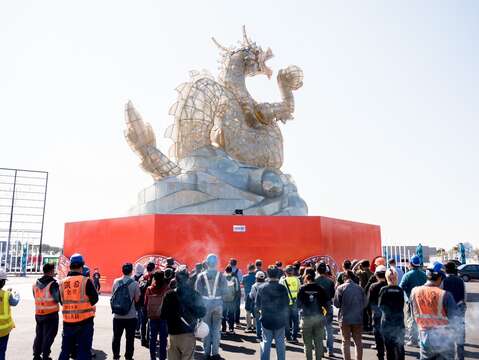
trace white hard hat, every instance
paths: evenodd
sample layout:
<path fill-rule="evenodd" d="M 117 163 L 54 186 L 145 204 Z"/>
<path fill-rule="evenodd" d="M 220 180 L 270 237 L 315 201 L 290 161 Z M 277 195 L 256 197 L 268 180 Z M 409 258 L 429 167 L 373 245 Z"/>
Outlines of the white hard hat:
<path fill-rule="evenodd" d="M 6 269 L 0 269 L 0 280 L 7 280 L 7 274 L 5 270 Z"/>
<path fill-rule="evenodd" d="M 207 324 L 203 321 L 199 321 L 199 322 L 195 330 L 194 334 L 196 338 L 203 339 L 207 337 L 209 333 L 209 328 Z"/>

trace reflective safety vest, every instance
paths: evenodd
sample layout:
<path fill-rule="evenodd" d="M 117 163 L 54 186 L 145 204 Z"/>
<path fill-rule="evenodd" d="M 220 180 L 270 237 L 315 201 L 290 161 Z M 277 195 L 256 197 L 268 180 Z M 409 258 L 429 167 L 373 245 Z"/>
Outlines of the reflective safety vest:
<path fill-rule="evenodd" d="M 217 272 L 214 281 L 213 285 L 213 289 L 211 289 L 210 283 L 207 277 L 207 273 L 200 274 L 200 276 L 203 276 L 205 283 L 206 289 L 208 294 L 207 296 L 203 296 L 203 299 L 208 300 L 221 300 L 223 296 L 217 296 L 217 290 L 220 277 L 220 272 Z"/>
<path fill-rule="evenodd" d="M 448 320 L 446 312 L 443 305 L 444 297 L 447 292 L 438 287 L 428 286 L 420 286 L 414 288 L 411 293 L 411 300 L 413 307 L 413 314 L 418 327 L 422 330 L 449 325 L 448 324 Z"/>
<path fill-rule="evenodd" d="M 11 308 L 9 302 L 10 296 L 10 292 L 2 290 L 0 290 L 0 298 L 1 302 L 0 307 L 0 337 L 7 336 L 10 332 L 15 326 L 11 314 Z"/>
<path fill-rule="evenodd" d="M 35 284 L 33 285 L 33 289 L 35 301 L 35 315 L 45 315 L 57 312 L 59 311 L 59 305 L 53 298 L 50 291 L 51 285 L 55 282 L 53 281 L 49 282 L 44 288 L 40 288 Z"/>
<path fill-rule="evenodd" d="M 62 300 L 63 308 L 62 313 L 64 322 L 71 323 L 75 323 L 80 322 L 95 316 L 95 307 L 91 305 L 89 298 L 86 293 L 86 286 L 88 278 L 81 275 L 77 275 L 73 276 L 70 276 L 64 279 L 60 284 L 60 295 Z"/>
<path fill-rule="evenodd" d="M 299 279 L 295 276 L 288 276 L 283 279 L 283 283 L 285 287 L 286 287 L 288 292 L 288 296 L 290 300 L 289 305 L 293 305 L 296 301 L 300 286 L 301 285 Z"/>

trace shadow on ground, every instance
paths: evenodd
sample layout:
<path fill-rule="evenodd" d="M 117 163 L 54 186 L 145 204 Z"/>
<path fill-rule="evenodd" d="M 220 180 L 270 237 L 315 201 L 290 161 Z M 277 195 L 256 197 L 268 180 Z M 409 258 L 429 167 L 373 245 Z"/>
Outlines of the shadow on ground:
<path fill-rule="evenodd" d="M 94 348 L 94 351 L 96 355 L 94 359 L 97 360 L 104 360 L 108 359 L 107 355 L 104 351 L 100 350 L 95 350 Z"/>
<path fill-rule="evenodd" d="M 467 302 L 479 302 L 479 293 L 468 293 L 467 296 Z"/>

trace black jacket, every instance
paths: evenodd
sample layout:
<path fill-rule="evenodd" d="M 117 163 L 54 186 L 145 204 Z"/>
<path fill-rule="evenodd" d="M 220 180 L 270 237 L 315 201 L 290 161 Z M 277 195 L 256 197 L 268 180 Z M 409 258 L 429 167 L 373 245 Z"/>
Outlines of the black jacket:
<path fill-rule="evenodd" d="M 194 324 L 196 320 L 201 318 L 207 313 L 200 294 L 185 283 L 180 285 L 174 290 L 169 291 L 165 296 L 162 307 L 160 318 L 167 321 L 168 333 L 174 335 L 194 332 Z M 190 326 L 186 325 L 181 318 L 183 317 Z"/>
<path fill-rule="evenodd" d="M 446 278 L 443 280 L 442 287 L 445 290 L 450 292 L 453 296 L 456 303 L 457 304 L 462 303 L 460 302 L 465 302 L 465 286 L 464 282 L 459 276 L 451 274 L 448 274 Z"/>
<path fill-rule="evenodd" d="M 261 315 L 260 320 L 263 327 L 269 330 L 276 330 L 286 326 L 287 321 L 289 304 L 289 296 L 286 287 L 282 285 L 277 281 L 271 281 L 259 288 L 256 298 L 256 308 L 260 311 Z"/>
<path fill-rule="evenodd" d="M 383 330 L 390 329 L 393 334 L 398 329 L 404 329 L 404 293 L 402 289 L 398 286 L 391 286 L 382 287 L 379 294 L 378 304 L 382 312 L 381 326 Z"/>
<path fill-rule="evenodd" d="M 382 288 L 386 286 L 387 286 L 387 282 L 383 279 L 381 279 L 381 280 L 372 284 L 369 288 L 368 295 L 369 305 L 378 305 L 379 299 L 379 294 Z"/>
<path fill-rule="evenodd" d="M 311 284 L 306 284 L 301 287 L 298 293 L 297 301 L 298 309 L 299 307 L 302 311 L 303 316 L 307 316 L 326 315 L 322 312 L 324 307 L 325 311 L 330 300 L 324 288 L 316 283 L 309 283 Z"/>

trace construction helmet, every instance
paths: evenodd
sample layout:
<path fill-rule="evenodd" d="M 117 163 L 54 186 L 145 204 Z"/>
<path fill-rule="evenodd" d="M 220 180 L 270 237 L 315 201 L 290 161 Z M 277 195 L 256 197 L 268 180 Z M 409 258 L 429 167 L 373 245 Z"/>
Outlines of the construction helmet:
<path fill-rule="evenodd" d="M 84 260 L 82 255 L 78 253 L 74 253 L 70 258 L 70 266 L 83 266 L 84 264 Z"/>
<path fill-rule="evenodd" d="M 412 256 L 410 260 L 410 264 L 415 267 L 417 267 L 421 265 L 421 261 L 419 256 L 417 255 L 413 255 L 415 256 Z"/>

